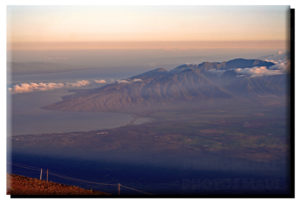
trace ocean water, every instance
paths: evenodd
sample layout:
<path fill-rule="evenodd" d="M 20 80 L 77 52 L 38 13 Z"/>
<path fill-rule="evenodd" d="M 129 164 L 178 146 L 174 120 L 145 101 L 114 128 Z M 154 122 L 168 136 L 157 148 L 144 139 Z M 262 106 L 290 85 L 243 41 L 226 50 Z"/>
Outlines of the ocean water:
<path fill-rule="evenodd" d="M 46 110 L 41 108 L 42 107 L 56 102 L 60 100 L 62 96 L 68 94 L 65 90 L 54 90 L 56 91 L 36 92 L 32 93 L 16 94 L 10 98 L 10 109 L 8 115 L 8 128 L 10 129 L 11 135 L 38 134 L 62 132 L 82 131 L 86 131 L 112 128 L 127 125 L 135 118 L 129 114 L 120 113 L 100 112 L 95 113 L 91 112 L 66 112 Z"/>

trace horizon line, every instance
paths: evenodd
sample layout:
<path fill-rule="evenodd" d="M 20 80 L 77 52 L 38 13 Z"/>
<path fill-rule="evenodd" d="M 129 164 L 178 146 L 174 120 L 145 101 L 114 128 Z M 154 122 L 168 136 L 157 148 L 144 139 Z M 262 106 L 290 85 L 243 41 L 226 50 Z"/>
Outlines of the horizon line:
<path fill-rule="evenodd" d="M 220 49 L 224 48 L 229 49 L 233 49 L 238 48 L 243 49 L 247 48 L 254 49 L 287 49 L 288 40 L 222 40 L 218 41 L 214 40 L 208 41 L 209 40 L 202 41 L 198 40 L 182 41 L 160 41 L 154 40 L 156 41 L 42 41 L 31 41 L 7 42 L 7 50 L 55 50 L 94 49 L 114 49 L 112 50 L 121 49 L 165 49 L 170 50 L 177 49 L 181 50 L 190 49 Z"/>

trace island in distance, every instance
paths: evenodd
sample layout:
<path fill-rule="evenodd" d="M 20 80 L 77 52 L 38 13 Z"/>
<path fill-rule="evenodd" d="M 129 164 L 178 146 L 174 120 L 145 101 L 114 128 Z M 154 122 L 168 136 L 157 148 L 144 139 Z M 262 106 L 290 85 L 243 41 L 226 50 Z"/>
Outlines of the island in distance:
<path fill-rule="evenodd" d="M 67 111 L 123 111 L 127 112 L 152 111 L 156 109 L 161 109 L 184 106 L 189 102 L 196 104 L 202 104 L 216 102 L 227 102 L 231 100 L 255 98 L 270 96 L 284 96 L 287 92 L 287 73 L 276 63 L 255 59 L 243 59 L 239 58 L 224 62 L 204 62 L 198 65 L 191 65 L 185 64 L 168 71 L 162 68 L 158 68 L 130 78 L 118 81 L 100 88 L 79 91 L 69 96 L 63 97 L 63 101 L 44 107 L 47 109 Z"/>

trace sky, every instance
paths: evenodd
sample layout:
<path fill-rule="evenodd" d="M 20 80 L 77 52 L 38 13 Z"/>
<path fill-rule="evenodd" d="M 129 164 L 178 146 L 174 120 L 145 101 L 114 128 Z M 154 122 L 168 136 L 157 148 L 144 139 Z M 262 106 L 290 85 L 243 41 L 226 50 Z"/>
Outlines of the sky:
<path fill-rule="evenodd" d="M 113 6 L 108 7 L 102 6 L 8 6 L 7 11 L 7 39 L 9 46 L 13 49 L 62 49 L 67 48 L 72 49 L 85 48 L 90 49 L 105 48 L 143 48 L 151 46 L 154 48 L 194 48 L 200 46 L 212 46 L 208 42 L 215 43 L 215 47 L 223 47 L 232 46 L 232 42 L 239 47 L 257 46 L 268 47 L 273 46 L 278 47 L 283 46 L 288 36 L 288 6 L 183 6 L 125 6 L 121 7 Z"/>

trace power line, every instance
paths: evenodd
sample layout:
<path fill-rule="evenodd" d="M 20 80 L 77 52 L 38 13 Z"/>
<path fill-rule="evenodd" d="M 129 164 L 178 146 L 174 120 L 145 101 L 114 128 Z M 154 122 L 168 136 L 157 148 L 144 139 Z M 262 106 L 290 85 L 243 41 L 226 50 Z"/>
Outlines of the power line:
<path fill-rule="evenodd" d="M 149 195 L 154 195 L 151 193 L 142 191 L 135 188 L 126 186 L 121 184 L 121 187 L 125 187 L 124 188 L 138 192 Z"/>
<path fill-rule="evenodd" d="M 104 185 L 111 186 L 115 186 L 118 184 L 103 183 L 102 183 L 91 181 L 81 179 L 67 176 L 51 172 L 48 173 L 54 176 L 70 180 L 81 182 L 91 184 Z"/>
<path fill-rule="evenodd" d="M 86 180 L 81 179 L 68 176 L 63 175 L 53 172 L 48 172 L 48 174 L 54 176 L 68 180 L 80 182 L 88 184 L 92 184 L 106 186 L 115 186 L 122 187 L 129 190 L 135 191 L 140 193 L 150 195 L 154 195 L 151 193 L 147 192 L 131 187 L 123 185 L 119 183 L 104 183 L 92 181 Z M 35 167 L 26 165 L 19 164 L 13 163 L 8 162 L 7 164 L 9 164 L 18 167 L 34 171 L 40 172 L 40 168 Z"/>
<path fill-rule="evenodd" d="M 24 168 L 30 170 L 36 171 L 40 171 L 40 168 L 37 168 L 30 166 L 19 164 L 17 164 L 13 163 L 15 164 L 9 163 L 7 164 L 13 165 L 17 167 Z"/>

